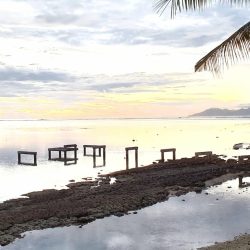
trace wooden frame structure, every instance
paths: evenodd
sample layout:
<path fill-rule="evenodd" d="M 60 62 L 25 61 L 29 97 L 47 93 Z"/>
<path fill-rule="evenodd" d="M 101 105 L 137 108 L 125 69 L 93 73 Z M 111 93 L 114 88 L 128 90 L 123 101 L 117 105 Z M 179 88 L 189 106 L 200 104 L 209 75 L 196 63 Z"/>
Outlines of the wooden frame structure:
<path fill-rule="evenodd" d="M 135 168 L 138 168 L 138 147 L 127 147 L 125 148 L 126 154 L 126 170 L 130 169 L 129 168 L 129 151 L 135 151 Z"/>
<path fill-rule="evenodd" d="M 176 160 L 176 148 L 169 148 L 167 149 L 162 149 L 160 150 L 161 154 L 161 162 L 164 162 L 165 161 L 164 154 L 168 152 L 172 152 L 173 160 Z"/>
<path fill-rule="evenodd" d="M 60 161 L 64 162 L 64 165 L 69 165 L 76 164 L 78 159 L 77 157 L 77 153 L 78 149 L 76 144 L 69 144 L 67 145 L 62 146 L 64 147 L 60 147 L 48 148 L 48 160 L 56 161 Z M 74 154 L 73 158 L 71 158 L 67 157 L 67 152 L 74 152 Z M 52 158 L 52 152 L 58 152 L 58 157 L 56 157 Z"/>
<path fill-rule="evenodd" d="M 106 145 L 83 145 L 83 155 L 86 156 L 92 156 L 93 158 L 93 167 L 98 167 L 105 166 L 106 164 Z M 101 157 L 102 155 L 103 163 L 103 164 L 99 166 L 96 165 L 96 159 L 97 157 Z M 91 153 L 87 153 L 87 148 L 91 148 L 92 150 L 92 155 Z"/>
<path fill-rule="evenodd" d="M 37 166 L 37 152 L 27 151 L 17 151 L 18 155 L 18 165 L 24 165 Z M 25 154 L 26 155 L 33 155 L 33 163 L 22 162 L 21 156 Z"/>
<path fill-rule="evenodd" d="M 210 160 L 212 156 L 212 151 L 204 151 L 202 152 L 195 152 L 195 158 L 198 158 L 202 156 L 205 156 Z"/>
<path fill-rule="evenodd" d="M 250 155 L 240 155 L 242 156 L 238 156 L 238 162 L 241 163 L 245 163 L 250 161 Z"/>

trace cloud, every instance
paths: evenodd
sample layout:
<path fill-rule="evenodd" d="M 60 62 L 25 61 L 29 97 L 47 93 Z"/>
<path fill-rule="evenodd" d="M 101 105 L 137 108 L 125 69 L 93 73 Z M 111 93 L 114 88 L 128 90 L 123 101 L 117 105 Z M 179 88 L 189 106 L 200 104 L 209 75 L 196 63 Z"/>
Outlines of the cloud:
<path fill-rule="evenodd" d="M 105 45 L 123 44 L 124 45 L 140 45 L 144 44 L 153 45 L 164 45 L 178 48 L 183 47 L 198 47 L 221 40 L 245 23 L 249 18 L 249 10 L 242 8 L 231 8 L 228 4 L 222 7 L 217 5 L 202 12 L 190 12 L 182 14 L 178 14 L 175 20 L 171 20 L 169 15 L 166 13 L 160 16 L 153 11 L 152 2 L 138 1 L 122 0 L 118 3 L 113 0 L 100 2 L 75 0 L 69 1 L 64 0 L 52 1 L 46 0 L 40 1 L 29 0 L 24 2 L 33 7 L 33 20 L 21 27 L 18 25 L 9 27 L 0 31 L 2 35 L 15 37 L 19 36 L 47 38 L 53 38 L 65 43 L 78 46 L 93 43 Z"/>
<path fill-rule="evenodd" d="M 61 72 L 43 71 L 36 71 L 20 70 L 12 68 L 3 68 L 5 69 L 0 69 L 0 81 L 30 81 L 49 82 L 58 81 L 63 82 L 70 81 L 74 80 L 74 77 L 65 73 Z"/>
<path fill-rule="evenodd" d="M 29 95 L 33 94 L 38 95 L 52 91 L 56 91 L 61 90 L 65 88 L 66 83 L 74 81 L 76 79 L 72 76 L 62 72 L 42 71 L 37 71 L 21 70 L 13 68 L 7 68 L 3 69 L 0 69 L 0 84 L 1 90 L 0 97 L 12 97 Z"/>
<path fill-rule="evenodd" d="M 142 44 L 159 45 L 164 45 L 172 47 L 181 47 L 179 48 L 188 47 L 199 47 L 212 42 L 217 41 L 222 37 L 222 33 L 205 35 L 200 35 L 201 31 L 196 33 L 192 28 L 191 32 L 188 27 L 184 27 L 175 30 L 171 30 L 167 31 L 163 30 L 156 30 L 152 28 L 148 28 L 143 30 L 115 30 L 111 32 L 113 34 L 112 39 L 108 40 L 110 44 L 117 44 L 124 43 L 128 45 L 138 45 Z"/>
<path fill-rule="evenodd" d="M 101 29 L 96 28 L 76 27 L 59 27 L 57 30 L 49 28 L 48 29 L 32 27 L 13 27 L 11 31 L 4 31 L 0 32 L 1 36 L 7 38 L 11 37 L 16 38 L 25 37 L 45 39 L 55 39 L 61 42 L 77 46 L 94 44 L 107 45 L 107 46 L 112 45 L 165 45 L 169 47 L 198 47 L 218 40 L 224 36 L 224 32 L 213 31 L 209 30 L 206 34 L 202 34 L 202 30 L 209 27 L 200 26 L 199 30 L 191 27 L 182 27 L 172 30 L 157 29 L 153 27 L 126 27 L 122 28 L 118 27 Z M 64 16 L 64 22 L 68 22 L 72 17 L 68 16 Z M 58 20 L 55 16 L 46 18 L 54 18 Z"/>
<path fill-rule="evenodd" d="M 48 14 L 46 15 L 39 15 L 35 17 L 39 20 L 40 20 L 44 21 L 48 23 L 52 23 L 69 24 L 76 22 L 80 17 L 75 15 L 69 14 Z"/>
<path fill-rule="evenodd" d="M 151 5 L 147 5 L 145 15 L 138 14 L 145 7 L 145 3 L 138 1 L 133 5 L 128 1 L 123 1 L 117 6 L 114 1 L 106 2 L 100 6 L 96 3 L 91 1 L 85 6 L 77 6 L 81 11 L 74 14 L 62 13 L 61 9 L 57 15 L 44 14 L 44 20 L 60 22 L 63 24 L 68 23 L 77 24 L 74 30 L 69 30 L 62 32 L 61 37 L 66 42 L 80 44 L 86 41 L 93 41 L 108 45 L 116 44 L 135 45 L 147 44 L 154 45 L 165 45 L 173 47 L 199 47 L 222 39 L 233 29 L 242 25 L 248 20 L 249 14 L 249 10 L 241 9 L 236 10 L 227 6 L 223 8 L 216 6 L 203 12 L 200 14 L 189 12 L 185 15 L 180 24 L 175 26 L 174 21 L 178 23 L 178 15 L 172 23 L 169 18 L 163 18 L 157 17 L 157 13 L 153 14 L 153 10 L 150 11 Z M 83 29 L 83 27 L 91 28 L 91 30 Z M 217 30 L 215 27 L 221 27 Z M 185 19 L 190 20 L 185 22 Z"/>
<path fill-rule="evenodd" d="M 197 82 L 201 83 L 206 80 L 201 77 L 198 78 L 193 76 L 193 74 L 157 74 L 135 73 L 131 73 L 133 74 L 119 75 L 110 77 L 110 76 L 101 75 L 97 75 L 91 79 L 92 78 L 87 78 L 88 83 L 85 88 L 91 90 L 98 92 L 111 93 L 127 93 L 156 92 L 161 92 L 163 87 L 165 89 L 180 90 L 186 87 L 190 84 Z M 97 82 L 99 84 L 94 84 Z"/>
<path fill-rule="evenodd" d="M 143 72 L 110 76 L 101 74 L 93 75 L 70 75 L 62 72 L 42 71 L 23 70 L 12 68 L 7 68 L 3 69 L 0 69 L 0 77 L 1 97 L 34 96 L 34 95 L 46 97 L 64 99 L 70 102 L 70 100 L 81 100 L 84 92 L 84 100 L 91 99 L 98 93 L 129 93 L 133 94 L 146 92 L 161 92 L 163 87 L 165 89 L 180 90 L 195 82 L 201 83 L 205 80 L 201 77 L 194 77 L 193 74 L 148 74 Z"/>
<path fill-rule="evenodd" d="M 249 20 L 249 8 L 232 8 L 227 5 L 222 7 L 216 5 L 202 12 L 180 12 L 172 21 L 168 12 L 160 16 L 154 12 L 152 5 L 153 1 L 133 0 L 104 0 L 100 1 L 66 0 L 2 0 L 0 4 L 0 40 L 1 44 L 0 81 L 1 92 L 0 97 L 15 99 L 10 97 L 59 100 L 59 109 L 62 104 L 97 102 L 99 106 L 104 105 L 110 101 L 125 103 L 149 103 L 160 102 L 164 103 L 186 101 L 192 103 L 194 98 L 213 100 L 208 94 L 216 90 L 211 88 L 213 81 L 209 84 L 200 75 L 172 73 L 170 72 L 191 72 L 196 61 L 211 49 L 225 39 L 238 28 Z M 237 77 L 235 84 L 240 82 Z M 32 101 L 26 105 L 33 105 Z"/>
<path fill-rule="evenodd" d="M 97 85 L 92 85 L 89 87 L 88 87 L 89 89 L 98 91 L 103 92 L 113 91 L 114 90 L 124 88 L 130 88 L 135 86 L 139 84 L 142 84 L 137 82 L 123 83 L 118 82 L 116 83 L 112 83 Z"/>

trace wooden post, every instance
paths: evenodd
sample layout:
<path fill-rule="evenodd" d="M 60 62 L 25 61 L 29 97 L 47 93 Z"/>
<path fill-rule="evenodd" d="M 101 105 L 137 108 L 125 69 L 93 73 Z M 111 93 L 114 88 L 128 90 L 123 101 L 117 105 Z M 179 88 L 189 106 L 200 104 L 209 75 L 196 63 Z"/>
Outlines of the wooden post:
<path fill-rule="evenodd" d="M 129 168 L 129 151 L 134 150 L 135 152 L 135 166 L 137 169 L 138 165 L 138 147 L 127 147 L 125 148 L 126 154 L 126 170 L 130 169 Z"/>
<path fill-rule="evenodd" d="M 130 169 L 129 168 L 129 156 L 127 148 L 126 150 L 126 170 Z"/>
<path fill-rule="evenodd" d="M 74 153 L 74 157 L 76 161 L 77 158 L 77 149 L 75 148 Z"/>
<path fill-rule="evenodd" d="M 37 166 L 37 152 L 35 152 L 34 157 L 34 165 Z"/>
<path fill-rule="evenodd" d="M 173 152 L 173 160 L 176 160 L 176 148 Z"/>
<path fill-rule="evenodd" d="M 135 152 L 135 167 L 138 168 L 138 149 L 136 149 Z"/>
<path fill-rule="evenodd" d="M 93 147 L 93 166 L 96 167 L 96 147 Z"/>
<path fill-rule="evenodd" d="M 106 146 L 104 146 L 103 149 L 103 164 L 105 167 L 106 163 Z"/>
<path fill-rule="evenodd" d="M 18 164 L 21 164 L 21 155 L 18 151 Z"/>
<path fill-rule="evenodd" d="M 48 149 L 48 160 L 51 160 L 51 151 L 52 150 Z"/>
<path fill-rule="evenodd" d="M 238 176 L 239 180 L 239 187 L 242 187 L 243 185 L 243 176 L 241 175 Z"/>
<path fill-rule="evenodd" d="M 164 151 L 161 150 L 161 161 L 164 162 L 165 161 L 164 156 Z"/>
<path fill-rule="evenodd" d="M 64 155 L 64 165 L 68 164 L 67 163 L 67 151 L 63 151 Z M 61 151 L 60 150 L 60 152 L 61 152 Z"/>

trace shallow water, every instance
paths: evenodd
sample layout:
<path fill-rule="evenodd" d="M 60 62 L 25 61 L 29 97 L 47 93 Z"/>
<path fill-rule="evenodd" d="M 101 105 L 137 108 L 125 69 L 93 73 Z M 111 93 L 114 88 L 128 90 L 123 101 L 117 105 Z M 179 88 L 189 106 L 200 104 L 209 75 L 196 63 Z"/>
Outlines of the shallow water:
<path fill-rule="evenodd" d="M 105 173 L 118 170 L 125 169 L 125 152 L 124 148 L 130 146 L 139 146 L 139 166 L 149 164 L 160 158 L 160 149 L 173 147 L 177 148 L 177 158 L 193 156 L 195 151 L 202 151 L 211 150 L 215 153 L 220 154 L 225 154 L 230 157 L 242 154 L 248 154 L 249 150 L 241 149 L 237 151 L 232 149 L 233 145 L 240 142 L 250 143 L 250 119 L 221 119 L 207 120 L 192 119 L 124 119 L 122 120 L 86 120 L 64 121 L 0 121 L 0 202 L 7 199 L 17 197 L 22 194 L 36 190 L 40 190 L 48 188 L 64 188 L 71 178 L 77 181 L 84 177 L 95 177 L 100 173 Z M 52 147 L 75 143 L 79 146 L 78 156 L 79 160 L 77 165 L 64 166 L 62 162 L 52 162 L 47 160 L 48 155 L 47 148 Z M 93 168 L 93 160 L 89 157 L 83 157 L 82 144 L 103 144 L 107 145 L 107 163 L 105 167 L 99 168 Z M 17 165 L 17 150 L 38 151 L 38 166 L 24 166 Z M 130 165 L 133 167 L 133 155 L 131 155 Z M 100 158 L 97 163 L 100 164 Z"/>
<path fill-rule="evenodd" d="M 155 249 L 160 250 L 173 249 L 178 250 L 191 249 L 212 244 L 216 241 L 224 241 L 230 239 L 239 234 L 245 232 L 250 233 L 250 199 L 248 187 L 238 188 L 239 183 L 237 179 L 225 182 L 221 185 L 207 189 L 200 194 L 191 193 L 178 197 L 172 197 L 167 201 L 155 205 L 138 211 L 138 214 L 132 214 L 121 217 L 110 216 L 112 217 L 97 220 L 80 228 L 75 226 L 37 231 L 29 232 L 25 233 L 25 237 L 5 247 L 2 247 L 3 250 L 24 250 L 28 249 L 45 250 L 78 250 L 82 249 L 95 250 L 150 250 Z M 245 177 L 242 181 L 250 183 L 250 178 Z"/>

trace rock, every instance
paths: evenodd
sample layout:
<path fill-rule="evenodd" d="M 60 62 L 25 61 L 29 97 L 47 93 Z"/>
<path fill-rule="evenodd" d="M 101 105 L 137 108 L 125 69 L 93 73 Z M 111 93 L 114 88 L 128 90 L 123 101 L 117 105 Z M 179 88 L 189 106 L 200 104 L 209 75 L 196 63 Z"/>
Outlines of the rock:
<path fill-rule="evenodd" d="M 236 164 L 237 162 L 237 160 L 233 159 L 229 159 L 225 162 L 228 164 Z"/>
<path fill-rule="evenodd" d="M 209 162 L 205 159 L 187 158 L 173 162 L 169 162 L 123 171 L 123 170 L 108 174 L 95 181 L 89 181 L 77 183 L 70 183 L 71 188 L 59 190 L 50 190 L 30 193 L 31 198 L 14 199 L 0 203 L 0 244 L 7 244 L 13 241 L 19 235 L 27 231 L 38 230 L 51 227 L 72 225 L 81 226 L 95 220 L 112 214 L 119 217 L 124 215 L 129 211 L 133 211 L 135 215 L 139 209 L 163 201 L 167 200 L 169 195 L 180 195 L 194 191 L 201 192 L 205 186 L 205 182 L 221 176 L 227 173 L 238 175 L 244 171 L 249 172 L 249 166 L 245 164 L 240 165 L 220 164 L 215 160 Z M 109 176 L 116 178 L 119 182 L 109 186 Z M 100 182 L 102 180 L 100 187 L 91 189 L 90 187 Z M 12 236 L 6 239 L 6 235 Z M 180 197 L 180 200 L 186 197 Z"/>
<path fill-rule="evenodd" d="M 11 242 L 15 240 L 15 236 L 7 234 L 5 234 L 5 235 L 1 237 L 0 241 L 0 245 L 2 246 L 6 246 L 7 245 Z"/>
<path fill-rule="evenodd" d="M 100 219 L 105 217 L 105 214 L 103 213 L 99 213 L 94 216 L 98 219 Z"/>
<path fill-rule="evenodd" d="M 95 217 L 91 216 L 86 216 L 88 217 L 81 217 L 77 219 L 77 222 L 85 224 L 89 223 L 95 220 Z"/>
<path fill-rule="evenodd" d="M 202 192 L 202 188 L 198 187 L 196 187 L 195 186 L 194 191 L 199 194 L 200 193 Z"/>
<path fill-rule="evenodd" d="M 196 181 L 195 186 L 200 187 L 204 187 L 205 186 L 204 182 L 198 181 L 200 182 L 197 182 Z"/>
<path fill-rule="evenodd" d="M 116 212 L 112 215 L 119 217 L 120 217 L 124 216 L 124 213 L 120 212 Z"/>

